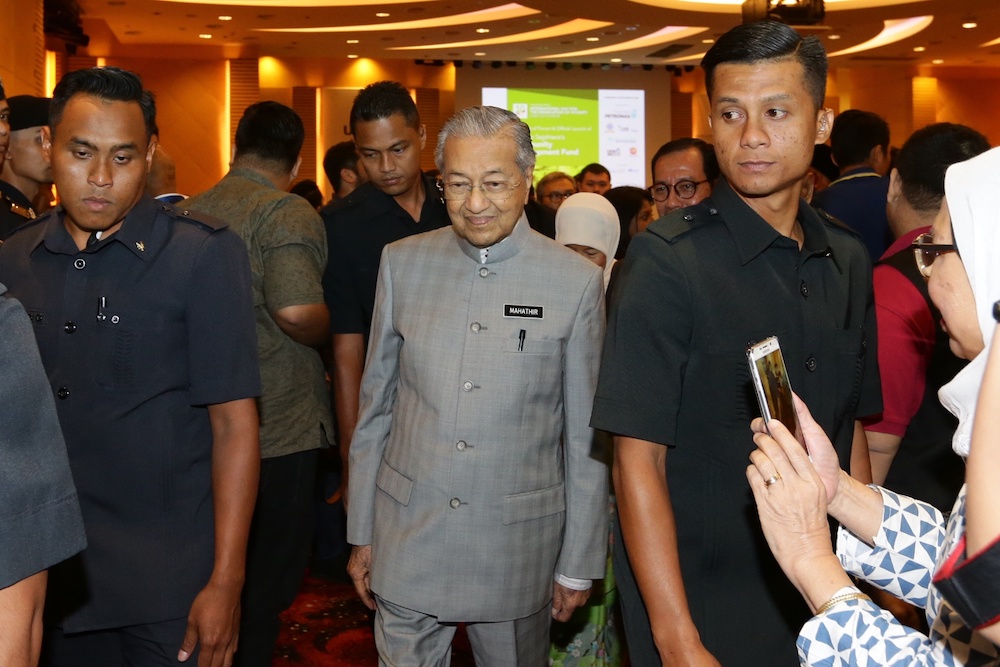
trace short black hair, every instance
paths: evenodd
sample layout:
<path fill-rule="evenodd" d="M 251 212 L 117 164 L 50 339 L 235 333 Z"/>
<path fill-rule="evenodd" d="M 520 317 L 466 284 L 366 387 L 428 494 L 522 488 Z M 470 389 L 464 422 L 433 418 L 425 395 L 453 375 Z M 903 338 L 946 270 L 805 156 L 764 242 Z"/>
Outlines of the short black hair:
<path fill-rule="evenodd" d="M 345 168 L 357 172 L 357 165 L 358 159 L 356 147 L 352 141 L 344 141 L 331 146 L 326 152 L 323 159 L 323 169 L 335 192 L 340 190 L 342 183 L 340 171 Z"/>
<path fill-rule="evenodd" d="M 6 99 L 6 96 L 2 82 L 1 80 L 0 83 L 0 100 L 2 100 Z"/>
<path fill-rule="evenodd" d="M 406 87 L 396 81 L 380 81 L 367 86 L 359 92 L 355 99 L 350 112 L 350 128 L 352 135 L 355 134 L 357 122 L 369 122 L 388 118 L 395 114 L 401 114 L 408 126 L 419 130 L 421 122 L 418 110 Z"/>
<path fill-rule="evenodd" d="M 833 159 L 840 169 L 853 165 L 861 164 L 867 161 L 870 153 L 878 145 L 887 151 L 890 138 L 889 124 L 880 116 L 872 112 L 854 109 L 850 109 L 841 113 L 835 118 L 830 137 L 830 142 Z"/>
<path fill-rule="evenodd" d="M 706 88 L 710 101 L 712 97 L 715 70 L 718 65 L 727 63 L 748 64 L 771 60 L 792 59 L 802 64 L 805 75 L 805 84 L 817 109 L 822 108 L 824 104 L 828 63 L 826 52 L 818 38 L 814 36 L 803 37 L 788 25 L 772 20 L 765 20 L 740 25 L 733 28 L 720 37 L 702 59 L 701 66 L 705 73 Z"/>
<path fill-rule="evenodd" d="M 96 67 L 67 72 L 55 87 L 49 109 L 49 125 L 53 132 L 60 121 L 66 105 L 71 98 L 78 94 L 89 95 L 105 101 L 136 102 L 142 111 L 148 141 L 156 129 L 156 111 L 154 95 L 151 91 L 143 89 L 140 77 L 135 73 L 115 67 Z"/>
<path fill-rule="evenodd" d="M 990 149 L 989 139 L 977 131 L 964 125 L 948 123 L 935 123 L 914 132 L 901 148 L 897 156 L 895 166 L 902 184 L 902 194 L 916 211 L 929 212 L 937 210 L 945 193 L 945 172 L 953 164 L 967 160 Z"/>
<path fill-rule="evenodd" d="M 290 171 L 298 159 L 304 142 L 305 132 L 302 120 L 293 109 L 274 101 L 264 101 L 253 104 L 246 109 L 238 124 L 235 136 L 235 160 L 245 159 L 258 160 L 284 171 Z"/>
<path fill-rule="evenodd" d="M 691 137 L 684 137 L 667 142 L 658 149 L 651 160 L 651 177 L 655 170 L 656 162 L 662 157 L 674 153 L 686 151 L 693 148 L 697 149 L 701 153 L 703 164 L 703 170 L 707 178 L 713 185 L 720 175 L 720 170 L 717 158 L 712 144 L 700 139 Z"/>
<path fill-rule="evenodd" d="M 615 254 L 615 259 L 622 259 L 625 255 L 630 241 L 629 228 L 632 220 L 639 212 L 644 201 L 654 205 L 654 200 L 648 190 L 634 186 L 620 186 L 611 189 L 604 194 L 605 198 L 609 200 L 615 208 L 618 215 L 621 227 L 621 234 L 618 248 Z"/>
<path fill-rule="evenodd" d="M 597 174 L 602 174 L 607 175 L 610 179 L 610 173 L 608 169 L 599 163 L 590 163 L 581 170 L 578 177 L 582 180 L 583 176 L 588 173 Z"/>

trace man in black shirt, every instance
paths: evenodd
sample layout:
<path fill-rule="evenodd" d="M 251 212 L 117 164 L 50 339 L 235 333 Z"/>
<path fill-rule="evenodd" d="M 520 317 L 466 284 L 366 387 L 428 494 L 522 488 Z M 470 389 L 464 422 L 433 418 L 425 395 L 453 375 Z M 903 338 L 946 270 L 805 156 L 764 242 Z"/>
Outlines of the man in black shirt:
<path fill-rule="evenodd" d="M 10 108 L 10 139 L 3 163 L 3 170 L 0 176 L 0 241 L 6 238 L 18 227 L 35 218 L 36 214 L 32 207 L 32 202 L 41 190 L 42 186 L 51 184 L 51 170 L 43 155 L 41 140 L 42 129 L 48 125 L 49 99 L 27 95 L 10 97 L 7 101 Z"/>
<path fill-rule="evenodd" d="M 703 60 L 716 151 L 724 178 L 706 201 L 663 217 L 633 239 L 613 293 L 592 425 L 615 434 L 614 479 L 623 540 L 615 540 L 614 562 L 631 658 L 636 665 L 680 664 L 741 666 L 796 665 L 795 637 L 809 611 L 775 563 L 763 539 L 744 472 L 753 445 L 748 425 L 757 412 L 745 354 L 748 345 L 775 334 L 780 340 L 792 388 L 803 397 L 838 448 L 844 468 L 870 480 L 867 446 L 856 418 L 881 410 L 876 361 L 870 261 L 856 234 L 810 208 L 800 197 L 801 180 L 810 165 L 814 144 L 826 141 L 833 114 L 823 107 L 827 57 L 816 37 L 804 39 L 784 24 L 768 21 L 736 27 L 718 40 Z"/>
<path fill-rule="evenodd" d="M 435 183 L 420 171 L 420 153 L 425 144 L 426 134 L 417 109 L 406 88 L 397 82 L 381 81 L 368 86 L 356 96 L 350 115 L 351 130 L 362 167 L 370 180 L 343 199 L 333 203 L 324 213 L 329 249 L 327 269 L 324 278 L 324 291 L 331 318 L 334 399 L 345 486 L 347 477 L 347 456 L 358 413 L 358 400 L 366 346 L 374 305 L 377 276 L 382 249 L 387 244 L 411 235 L 447 226 L 450 222 Z"/>

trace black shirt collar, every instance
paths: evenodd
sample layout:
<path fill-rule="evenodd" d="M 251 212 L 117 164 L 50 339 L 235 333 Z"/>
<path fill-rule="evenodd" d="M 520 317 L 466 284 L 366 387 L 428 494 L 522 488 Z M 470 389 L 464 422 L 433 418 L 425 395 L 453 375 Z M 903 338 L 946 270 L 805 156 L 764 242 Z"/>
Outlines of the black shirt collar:
<path fill-rule="evenodd" d="M 64 226 L 65 210 L 60 206 L 53 213 L 50 222 L 45 227 L 44 234 L 40 235 L 32 247 L 32 251 L 40 244 L 44 243 L 45 247 L 51 252 L 76 255 L 80 252 L 95 252 L 106 243 L 118 242 L 122 244 L 138 257 L 145 260 L 151 249 L 148 244 L 153 241 L 153 223 L 159 209 L 164 206 L 148 195 L 143 195 L 139 202 L 127 213 L 118 231 L 98 244 L 81 250 L 77 248 L 75 242 Z"/>

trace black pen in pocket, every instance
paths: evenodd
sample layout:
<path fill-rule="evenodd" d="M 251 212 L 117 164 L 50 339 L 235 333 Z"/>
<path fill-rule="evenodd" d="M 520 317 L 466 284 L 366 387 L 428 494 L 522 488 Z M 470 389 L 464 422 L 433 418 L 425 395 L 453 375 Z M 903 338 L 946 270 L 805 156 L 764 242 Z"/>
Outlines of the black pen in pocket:
<path fill-rule="evenodd" d="M 518 340 L 518 344 L 517 351 L 522 353 L 526 335 L 526 330 L 521 329 L 519 333 Z"/>

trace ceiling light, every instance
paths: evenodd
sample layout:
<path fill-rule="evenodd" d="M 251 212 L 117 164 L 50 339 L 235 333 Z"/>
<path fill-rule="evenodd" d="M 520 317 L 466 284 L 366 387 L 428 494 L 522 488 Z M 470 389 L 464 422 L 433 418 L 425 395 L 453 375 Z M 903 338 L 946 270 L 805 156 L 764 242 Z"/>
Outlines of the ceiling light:
<path fill-rule="evenodd" d="M 480 34 L 486 34 L 490 32 L 490 29 L 486 28 L 478 28 L 477 27 L 476 32 Z"/>
<path fill-rule="evenodd" d="M 437 29 L 444 27 L 461 26 L 478 23 L 482 26 L 485 22 L 515 19 L 540 13 L 539 11 L 512 3 L 507 5 L 465 13 L 427 19 L 357 25 L 316 26 L 295 28 L 286 28 L 254 29 L 263 32 L 277 32 L 292 33 L 296 32 L 313 33 L 348 32 L 400 30 Z M 308 2 L 311 7 L 316 3 L 330 4 L 330 0 L 294 0 L 300 6 L 304 6 Z M 237 2 L 237 0 L 226 0 L 230 2 Z M 238 0 L 245 4 L 247 0 Z M 273 2 L 275 0 L 257 0 Z M 218 3 L 222 0 L 214 0 Z M 185 0 L 191 2 L 196 0 Z"/>
<path fill-rule="evenodd" d="M 598 37 L 588 37 L 587 36 L 586 41 L 591 42 L 597 42 L 601 39 Z"/>
<path fill-rule="evenodd" d="M 347 55 L 348 60 L 349 59 L 356 59 L 360 57 L 356 54 L 351 54 Z"/>
<path fill-rule="evenodd" d="M 962 24 L 962 28 L 967 29 L 973 29 L 977 27 L 977 23 L 975 22 L 966 22 Z"/>
<path fill-rule="evenodd" d="M 484 52 L 476 52 L 475 51 L 474 56 L 481 57 L 485 56 L 487 54 Z"/>
<path fill-rule="evenodd" d="M 620 58 L 613 58 L 609 61 L 613 63 L 618 63 L 622 62 L 622 59 Z"/>
<path fill-rule="evenodd" d="M 345 41 L 348 44 L 358 44 L 360 40 L 356 39 L 349 39 Z"/>
<path fill-rule="evenodd" d="M 211 39 L 213 35 L 206 33 L 202 33 L 197 36 L 202 39 Z"/>
<path fill-rule="evenodd" d="M 838 40 L 842 37 L 838 34 L 830 34 L 832 35 L 828 35 L 828 39 L 831 40 Z"/>
<path fill-rule="evenodd" d="M 926 47 L 922 46 L 918 46 L 913 48 L 914 53 L 915 52 L 922 52 L 926 51 Z"/>
<path fill-rule="evenodd" d="M 480 38 L 458 42 L 431 45 L 423 44 L 412 46 L 396 47 L 392 50 L 419 50 L 469 47 L 470 48 L 480 47 L 488 45 L 511 44 L 515 43 L 522 44 L 533 40 L 552 39 L 550 38 L 589 32 L 595 29 L 613 24 L 604 22 L 579 19 L 574 19 L 565 23 L 536 30 L 503 36 Z M 534 50 L 535 47 L 521 47 L 525 50 Z"/>
<path fill-rule="evenodd" d="M 851 54 L 892 44 L 909 38 L 927 28 L 933 21 L 934 16 L 928 15 L 901 19 L 891 19 L 883 21 L 884 26 L 882 31 L 874 37 L 864 42 L 836 52 L 828 54 L 828 57 L 833 57 Z"/>
<path fill-rule="evenodd" d="M 932 64 L 939 65 L 944 63 L 944 60 L 942 59 L 934 59 L 933 61 L 932 59 Z"/>
<path fill-rule="evenodd" d="M 712 38 L 702 39 L 701 43 L 706 44 L 712 44 L 716 41 Z"/>
<path fill-rule="evenodd" d="M 386 18 L 390 16 L 391 15 L 387 12 L 378 12 L 374 15 L 379 18 Z"/>
<path fill-rule="evenodd" d="M 225 21 L 230 21 L 234 18 L 233 17 L 228 15 L 220 15 L 219 17 L 218 15 L 218 20 Z"/>
<path fill-rule="evenodd" d="M 687 38 L 708 31 L 706 27 L 668 26 L 652 33 L 615 44 L 594 47 L 579 51 L 547 55 L 543 58 L 558 58 L 562 59 L 574 57 L 579 57 L 618 52 L 658 45 Z"/>

